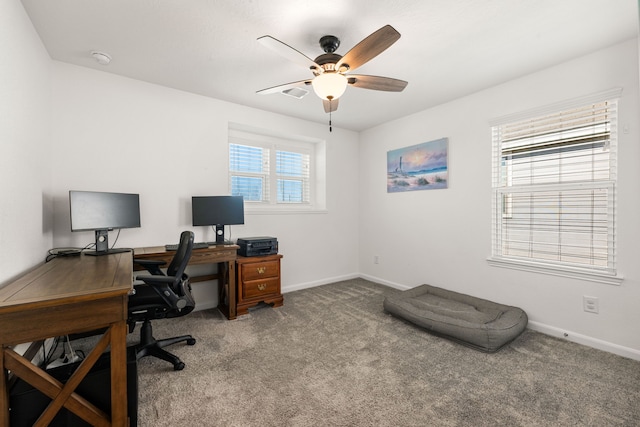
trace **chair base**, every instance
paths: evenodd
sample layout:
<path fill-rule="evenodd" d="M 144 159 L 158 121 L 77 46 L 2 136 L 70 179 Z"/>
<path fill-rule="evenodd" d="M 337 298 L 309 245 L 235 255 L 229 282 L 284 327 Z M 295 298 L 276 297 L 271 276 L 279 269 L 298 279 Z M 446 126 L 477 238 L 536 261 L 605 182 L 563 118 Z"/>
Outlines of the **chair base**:
<path fill-rule="evenodd" d="M 196 341 L 191 335 L 185 335 L 166 339 L 156 340 L 153 336 L 151 322 L 148 320 L 144 320 L 141 328 L 140 339 L 140 343 L 135 346 L 136 358 L 138 360 L 143 357 L 152 356 L 169 362 L 173 364 L 175 370 L 180 370 L 184 369 L 185 365 L 177 356 L 163 349 L 164 347 L 181 342 L 185 342 L 189 345 L 195 345 Z"/>

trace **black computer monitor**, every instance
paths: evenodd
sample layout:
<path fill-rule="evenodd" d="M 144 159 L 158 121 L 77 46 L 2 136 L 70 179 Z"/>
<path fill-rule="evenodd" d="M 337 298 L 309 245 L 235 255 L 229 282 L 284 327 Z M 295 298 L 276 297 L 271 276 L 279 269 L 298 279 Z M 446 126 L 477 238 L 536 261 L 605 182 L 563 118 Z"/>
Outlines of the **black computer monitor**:
<path fill-rule="evenodd" d="M 129 249 L 117 249 L 109 248 L 108 239 L 108 230 L 141 227 L 140 219 L 139 194 L 85 191 L 69 191 L 69 195 L 71 226 L 71 231 L 95 231 L 95 251 L 86 251 L 86 255 L 104 255 L 129 251 Z"/>
<path fill-rule="evenodd" d="M 192 222 L 193 226 L 215 226 L 216 234 L 216 244 L 225 244 L 224 238 L 225 234 L 224 230 L 226 225 L 231 225 L 244 224 L 244 205 L 242 196 L 192 196 Z"/>

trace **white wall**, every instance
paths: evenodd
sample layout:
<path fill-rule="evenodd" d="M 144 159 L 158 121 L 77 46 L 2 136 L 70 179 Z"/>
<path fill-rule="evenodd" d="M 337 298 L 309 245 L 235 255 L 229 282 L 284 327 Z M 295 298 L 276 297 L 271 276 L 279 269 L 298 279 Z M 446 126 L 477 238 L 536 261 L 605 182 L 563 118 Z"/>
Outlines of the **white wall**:
<path fill-rule="evenodd" d="M 357 221 L 358 137 L 357 133 L 320 125 L 76 66 L 53 61 L 53 132 L 55 149 L 53 153 L 54 246 L 83 246 L 94 241 L 92 232 L 70 232 L 68 190 L 83 190 L 140 193 L 142 228 L 122 230 L 117 247 L 136 247 L 176 243 L 182 229 L 193 229 L 197 241 L 215 240 L 209 228 L 191 226 L 191 195 L 228 195 L 228 126 L 230 122 L 326 141 L 327 163 L 327 213 L 271 215 L 246 213 L 245 225 L 231 227 L 232 238 L 269 235 L 278 237 L 280 253 L 284 255 L 282 263 L 282 283 L 284 291 L 351 276 L 357 273 Z M 113 231 L 109 236 L 111 244 L 116 235 Z M 342 191 L 349 184 L 354 191 Z"/>
<path fill-rule="evenodd" d="M 0 285 L 42 261 L 48 247 L 91 243 L 92 233 L 70 233 L 68 213 L 68 189 L 140 192 L 142 199 L 142 229 L 123 230 L 118 246 L 162 244 L 175 241 L 181 230 L 190 228 L 188 203 L 192 194 L 225 194 L 227 125 L 233 122 L 327 140 L 327 213 L 300 215 L 248 215 L 246 225 L 233 228 L 234 236 L 277 235 L 283 255 L 283 286 L 288 291 L 359 274 L 403 289 L 427 283 L 524 307 L 534 328 L 625 355 L 640 359 L 640 265 L 637 261 L 640 231 L 637 218 L 640 207 L 638 49 L 634 40 L 358 134 L 337 129 L 330 134 L 324 126 L 51 61 L 18 0 L 0 1 Z M 626 278 L 620 287 L 491 267 L 485 262 L 490 253 L 491 144 L 488 121 L 493 118 L 616 87 L 624 87 L 620 108 L 621 128 L 628 127 L 628 133 L 620 133 L 618 213 L 619 272 Z M 386 194 L 386 151 L 442 137 L 450 139 L 450 187 L 444 190 Z M 600 297 L 600 315 L 582 312 L 582 295 Z M 210 240 L 201 229 L 195 229 L 198 240 Z M 187 164 L 189 173 L 174 172 Z M 380 264 L 373 264 L 373 255 L 379 255 Z M 208 290 L 198 291 L 210 298 Z"/>
<path fill-rule="evenodd" d="M 50 111 L 51 107 L 49 57 L 22 6 L 18 0 L 0 1 L 0 286 L 43 260 L 52 242 L 50 192 Z"/>
<path fill-rule="evenodd" d="M 640 248 L 640 172 L 638 60 L 637 40 L 627 42 L 393 122 L 362 132 L 360 144 L 360 271 L 367 277 L 401 288 L 409 288 L 426 283 L 521 307 L 528 313 L 532 327 L 556 335 L 570 334 L 568 338 L 640 359 L 640 264 L 637 259 Z M 618 211 L 618 268 L 625 279 L 620 287 L 488 266 L 486 260 L 491 254 L 491 139 L 489 121 L 494 118 L 614 88 L 623 87 L 620 111 Z M 386 151 L 442 138 L 449 137 L 449 189 L 393 193 L 386 193 Z M 583 294 L 600 298 L 600 314 L 584 313 L 582 306 Z M 375 255 L 379 256 L 379 264 L 372 263 Z"/>

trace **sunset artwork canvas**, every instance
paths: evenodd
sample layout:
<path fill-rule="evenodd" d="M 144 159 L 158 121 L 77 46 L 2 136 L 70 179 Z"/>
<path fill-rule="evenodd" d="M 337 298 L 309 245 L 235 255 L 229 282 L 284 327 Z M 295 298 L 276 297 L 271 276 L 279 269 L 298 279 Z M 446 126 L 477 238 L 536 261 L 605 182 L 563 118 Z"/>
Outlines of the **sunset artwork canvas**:
<path fill-rule="evenodd" d="M 448 137 L 387 152 L 387 192 L 398 192 L 447 188 L 448 184 Z"/>

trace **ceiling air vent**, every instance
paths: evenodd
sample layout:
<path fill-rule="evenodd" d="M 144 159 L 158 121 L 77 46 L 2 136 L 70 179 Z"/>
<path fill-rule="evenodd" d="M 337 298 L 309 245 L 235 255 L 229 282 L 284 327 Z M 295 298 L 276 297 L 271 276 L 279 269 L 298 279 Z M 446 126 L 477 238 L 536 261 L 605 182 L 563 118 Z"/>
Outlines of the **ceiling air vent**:
<path fill-rule="evenodd" d="M 293 88 L 287 89 L 282 91 L 281 93 L 285 95 L 300 99 L 307 95 L 309 93 L 307 90 L 299 88 Z"/>

